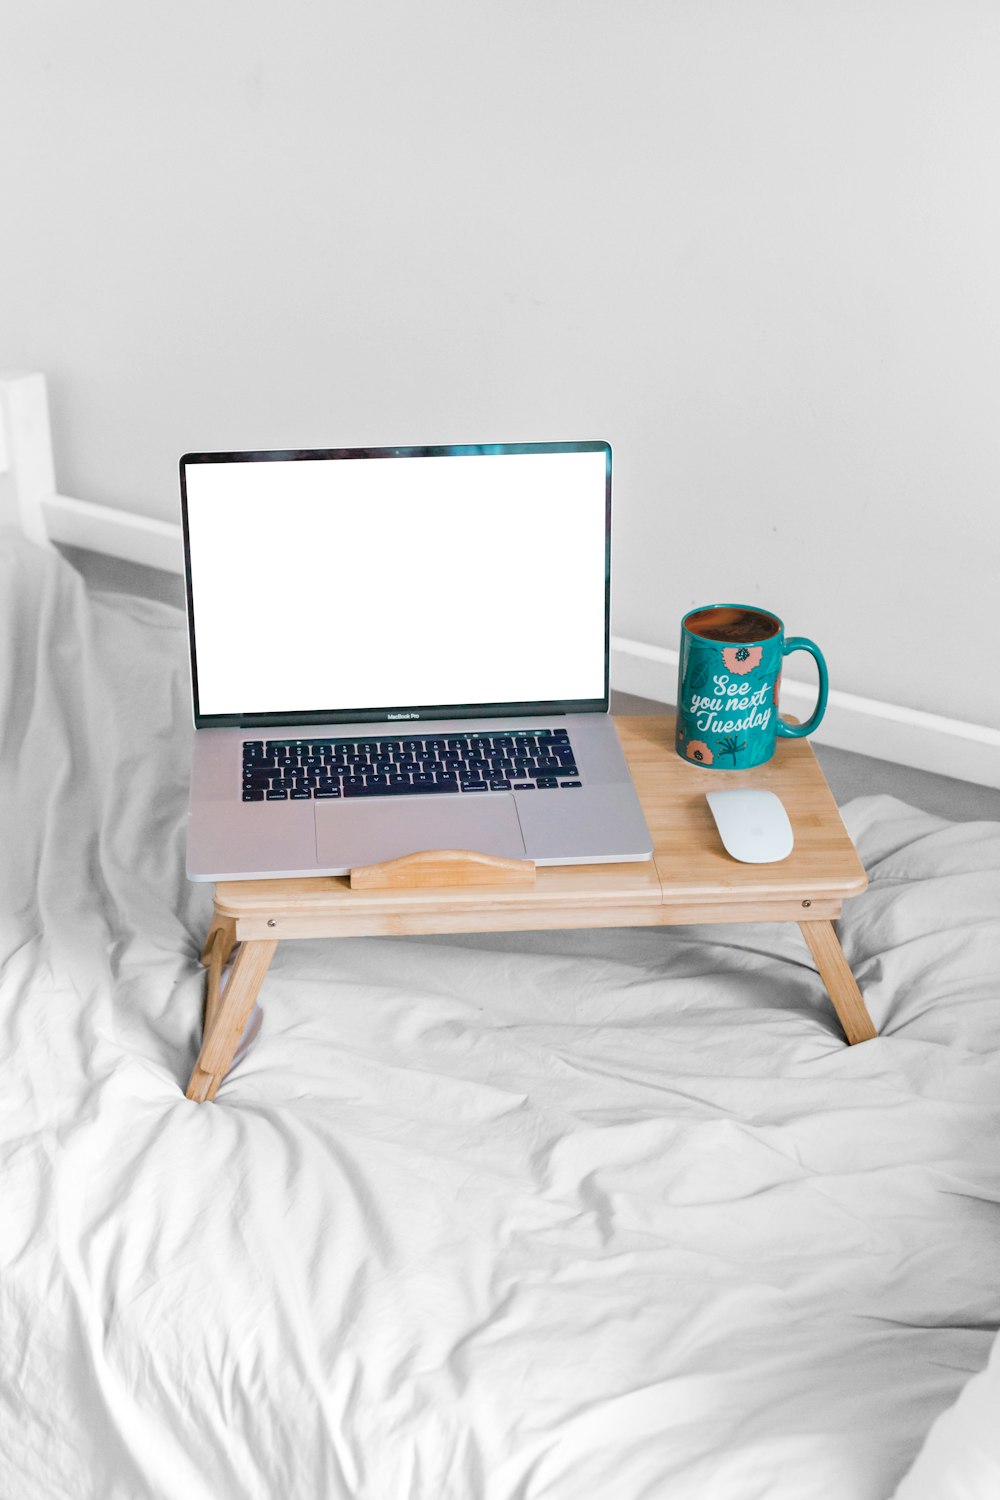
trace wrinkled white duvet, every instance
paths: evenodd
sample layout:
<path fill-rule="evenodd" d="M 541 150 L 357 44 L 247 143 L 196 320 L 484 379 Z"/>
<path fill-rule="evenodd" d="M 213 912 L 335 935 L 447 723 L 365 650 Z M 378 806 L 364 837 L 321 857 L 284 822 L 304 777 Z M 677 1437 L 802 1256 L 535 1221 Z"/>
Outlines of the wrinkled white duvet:
<path fill-rule="evenodd" d="M 211 895 L 183 878 L 183 838 L 190 727 L 184 619 L 173 610 L 132 599 L 90 598 L 60 559 L 8 534 L 0 546 L 2 883 L 0 918 L 0 1495 L 5 1500 L 339 1500 L 888 1500 L 934 1421 L 987 1359 L 1000 1314 L 1000 824 L 951 824 L 885 797 L 853 801 L 844 815 L 871 874 L 871 890 L 846 906 L 840 934 L 881 1037 L 848 1049 L 796 928 L 772 926 L 297 943 L 279 947 L 248 1042 L 213 1106 L 187 1103 L 182 1092 L 198 1046 L 204 979 L 198 961 Z"/>

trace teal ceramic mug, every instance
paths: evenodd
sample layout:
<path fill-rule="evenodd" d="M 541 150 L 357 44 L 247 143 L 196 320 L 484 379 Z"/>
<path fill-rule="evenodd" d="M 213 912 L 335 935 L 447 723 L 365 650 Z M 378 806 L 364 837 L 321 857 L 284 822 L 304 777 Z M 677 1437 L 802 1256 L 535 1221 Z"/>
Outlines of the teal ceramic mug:
<path fill-rule="evenodd" d="M 771 612 L 750 605 L 716 604 L 692 609 L 682 620 L 677 709 L 676 748 L 681 757 L 711 769 L 744 770 L 764 763 L 773 756 L 777 737 L 803 737 L 813 732 L 822 720 L 828 697 L 828 672 L 820 649 L 807 637 L 785 637 L 783 622 Z M 778 719 L 777 705 L 783 658 L 795 650 L 806 650 L 815 658 L 819 675 L 819 695 L 815 711 L 805 724 L 791 725 Z"/>

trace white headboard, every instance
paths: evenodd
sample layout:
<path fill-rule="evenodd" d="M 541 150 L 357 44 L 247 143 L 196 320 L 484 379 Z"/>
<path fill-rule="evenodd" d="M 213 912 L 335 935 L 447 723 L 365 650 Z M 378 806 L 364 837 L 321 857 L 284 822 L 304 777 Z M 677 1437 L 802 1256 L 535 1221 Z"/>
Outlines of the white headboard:
<path fill-rule="evenodd" d="M 56 488 L 46 382 L 42 373 L 0 372 L 0 521 L 14 525 L 37 543 L 58 542 L 176 573 L 184 572 L 181 526 L 59 494 Z"/>

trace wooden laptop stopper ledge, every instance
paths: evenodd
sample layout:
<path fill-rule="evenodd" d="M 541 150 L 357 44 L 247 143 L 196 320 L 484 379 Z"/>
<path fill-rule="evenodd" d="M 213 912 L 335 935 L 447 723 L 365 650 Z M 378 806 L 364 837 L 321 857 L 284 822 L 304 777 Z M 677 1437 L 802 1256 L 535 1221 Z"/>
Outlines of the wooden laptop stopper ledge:
<path fill-rule="evenodd" d="M 534 861 L 505 858 L 471 851 L 448 849 L 413 853 L 386 861 L 353 868 L 350 873 L 351 890 L 381 890 L 459 885 L 466 886 L 494 885 L 531 886 L 535 881 Z"/>

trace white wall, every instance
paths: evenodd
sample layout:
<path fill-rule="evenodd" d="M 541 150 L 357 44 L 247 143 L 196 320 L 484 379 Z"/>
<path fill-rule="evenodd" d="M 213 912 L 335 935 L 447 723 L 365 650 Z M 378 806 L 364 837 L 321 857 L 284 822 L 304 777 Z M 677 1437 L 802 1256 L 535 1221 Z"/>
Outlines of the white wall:
<path fill-rule="evenodd" d="M 174 519 L 177 457 L 183 449 L 601 436 L 616 445 L 615 631 L 669 649 L 684 610 L 711 597 L 761 601 L 825 647 L 839 689 L 1000 728 L 1000 633 L 996 624 L 1000 455 L 1000 7 L 992 0 L 839 0 L 239 0 L 38 0 L 5 7 L 0 55 L 0 364 L 48 372 L 61 491 Z"/>

